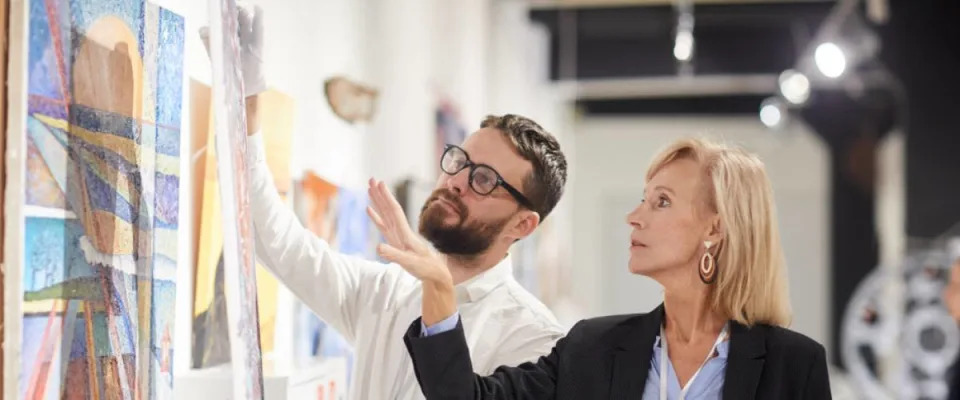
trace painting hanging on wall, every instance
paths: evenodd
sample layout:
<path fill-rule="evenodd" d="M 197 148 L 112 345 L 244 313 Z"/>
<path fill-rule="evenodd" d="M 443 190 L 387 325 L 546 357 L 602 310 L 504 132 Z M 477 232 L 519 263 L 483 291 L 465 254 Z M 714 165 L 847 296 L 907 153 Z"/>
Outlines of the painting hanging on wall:
<path fill-rule="evenodd" d="M 191 116 L 194 136 L 206 134 L 203 140 L 195 139 L 192 152 L 195 156 L 194 176 L 198 177 L 194 183 L 196 240 L 195 247 L 197 253 L 194 284 L 191 364 L 193 368 L 205 368 L 228 363 L 230 359 L 228 324 L 226 312 L 223 269 L 223 236 L 216 154 L 212 147 L 214 142 L 210 109 L 210 87 L 194 82 L 191 89 Z M 259 94 L 260 119 L 267 164 L 281 198 L 286 199 L 291 191 L 292 181 L 290 175 L 289 161 L 292 150 L 292 128 L 295 105 L 293 98 L 272 89 Z M 256 264 L 257 295 L 261 350 L 265 356 L 274 351 L 279 283 L 262 265 Z"/>
<path fill-rule="evenodd" d="M 212 89 L 215 145 L 218 156 L 217 168 L 220 192 L 223 233 L 223 272 L 234 387 L 233 399 L 252 400 L 263 399 L 263 379 L 257 299 L 257 291 L 252 217 L 250 213 L 249 172 L 246 167 L 247 151 L 247 132 L 238 29 L 238 10 L 234 0 L 209 0 L 210 20 L 210 47 L 213 83 Z"/>
<path fill-rule="evenodd" d="M 338 186 L 307 170 L 302 179 L 294 183 L 294 206 L 297 216 L 307 229 L 328 243 L 340 253 L 374 259 L 378 237 L 374 233 L 366 209 L 369 203 L 366 192 Z M 353 349 L 342 335 L 331 328 L 304 305 L 297 304 L 294 353 L 297 364 L 308 365 L 316 358 L 346 357 L 348 364 L 348 381 L 350 381 L 354 353 Z"/>
<path fill-rule="evenodd" d="M 462 120 L 458 107 L 450 100 L 443 98 L 438 103 L 435 112 L 435 155 L 437 162 L 437 173 L 440 173 L 439 168 L 439 160 L 447 144 L 458 145 L 462 144 L 468 134 Z"/>
<path fill-rule="evenodd" d="M 27 59 L 10 71 L 9 98 L 15 105 L 10 112 L 11 180 L 6 195 L 7 231 L 17 232 L 5 240 L 8 265 L 22 265 L 8 270 L 5 307 L 5 398 L 48 399 L 151 399 L 172 397 L 174 308 L 179 218 L 181 111 L 183 84 L 184 19 L 168 10 L 139 0 L 98 1 L 94 0 L 43 1 L 11 2 L 11 55 Z"/>

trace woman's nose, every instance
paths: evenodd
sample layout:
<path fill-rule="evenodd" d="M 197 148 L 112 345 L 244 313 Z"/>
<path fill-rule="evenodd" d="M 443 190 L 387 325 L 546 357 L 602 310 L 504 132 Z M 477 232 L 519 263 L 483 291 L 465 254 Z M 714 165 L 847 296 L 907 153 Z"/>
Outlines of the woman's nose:
<path fill-rule="evenodd" d="M 638 229 L 642 229 L 645 227 L 645 223 L 642 218 L 641 211 L 642 205 L 643 204 L 639 205 L 632 211 L 626 215 L 626 220 L 627 224 Z"/>

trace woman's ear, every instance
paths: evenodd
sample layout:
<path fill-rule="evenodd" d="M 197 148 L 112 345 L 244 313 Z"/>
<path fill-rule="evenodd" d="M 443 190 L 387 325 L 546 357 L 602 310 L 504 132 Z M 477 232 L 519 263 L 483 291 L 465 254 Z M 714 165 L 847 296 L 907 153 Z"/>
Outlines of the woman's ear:
<path fill-rule="evenodd" d="M 721 219 L 716 213 L 710 217 L 710 224 L 707 231 L 704 241 L 709 241 L 716 244 L 721 242 L 724 237 L 724 231 Z"/>

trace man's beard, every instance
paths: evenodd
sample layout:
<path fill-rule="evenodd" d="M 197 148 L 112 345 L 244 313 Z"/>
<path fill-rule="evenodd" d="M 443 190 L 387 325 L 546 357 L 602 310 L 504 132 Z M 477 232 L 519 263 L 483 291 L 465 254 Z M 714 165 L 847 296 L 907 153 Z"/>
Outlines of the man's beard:
<path fill-rule="evenodd" d="M 480 222 L 467 223 L 469 215 L 466 207 L 460 198 L 448 189 L 437 189 L 427 200 L 421 210 L 419 222 L 419 232 L 440 252 L 447 255 L 466 257 L 471 257 L 479 255 L 489 249 L 496 237 L 507 223 L 510 217 L 490 223 Z M 452 212 L 448 209 L 435 204 L 441 197 L 453 205 L 459 218 L 459 222 L 451 226 L 446 224 L 444 220 Z"/>

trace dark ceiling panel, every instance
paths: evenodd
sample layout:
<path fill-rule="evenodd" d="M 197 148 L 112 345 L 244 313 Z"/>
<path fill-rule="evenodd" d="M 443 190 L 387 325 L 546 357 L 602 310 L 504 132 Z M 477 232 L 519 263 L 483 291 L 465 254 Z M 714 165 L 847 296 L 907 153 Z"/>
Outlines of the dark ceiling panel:
<path fill-rule="evenodd" d="M 676 16 L 672 6 L 638 6 L 634 7 L 590 9 L 533 10 L 530 17 L 535 21 L 544 24 L 551 33 L 551 77 L 558 80 L 560 73 L 560 29 L 574 29 L 576 40 L 576 79 L 660 76 L 676 74 L 676 63 L 672 54 Z M 778 73 L 794 64 L 797 55 L 806 45 L 816 28 L 833 6 L 832 2 L 803 2 L 799 3 L 700 5 L 694 8 L 696 49 L 694 64 L 696 74 L 733 74 Z"/>
<path fill-rule="evenodd" d="M 632 116 L 645 115 L 757 115 L 761 102 L 767 97 L 758 95 L 732 95 L 724 96 L 672 97 L 577 101 L 578 108 L 587 115 L 595 116 L 600 115 L 612 116 L 621 115 L 628 115 Z"/>

